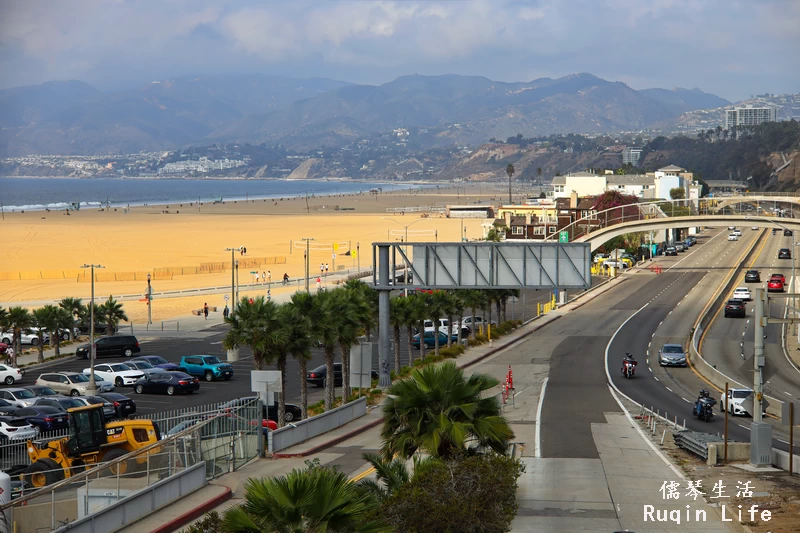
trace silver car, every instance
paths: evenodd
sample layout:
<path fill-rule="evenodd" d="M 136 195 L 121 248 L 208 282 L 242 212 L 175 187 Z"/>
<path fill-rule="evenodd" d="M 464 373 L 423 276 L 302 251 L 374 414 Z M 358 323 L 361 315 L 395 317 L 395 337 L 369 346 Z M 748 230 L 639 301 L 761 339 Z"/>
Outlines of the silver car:
<path fill-rule="evenodd" d="M 27 389 L 21 388 L 6 388 L 1 390 L 0 391 L 0 399 L 5 400 L 15 407 L 18 408 L 25 408 L 33 405 L 38 397 L 34 393 Z"/>
<path fill-rule="evenodd" d="M 680 366 L 684 367 L 687 366 L 686 354 L 682 345 L 678 344 L 664 344 L 659 351 L 659 362 L 661 366 Z"/>
<path fill-rule="evenodd" d="M 47 386 L 62 394 L 72 396 L 78 396 L 85 395 L 90 393 L 89 387 L 90 385 L 88 376 L 75 372 L 54 372 L 41 374 L 34 384 Z"/>

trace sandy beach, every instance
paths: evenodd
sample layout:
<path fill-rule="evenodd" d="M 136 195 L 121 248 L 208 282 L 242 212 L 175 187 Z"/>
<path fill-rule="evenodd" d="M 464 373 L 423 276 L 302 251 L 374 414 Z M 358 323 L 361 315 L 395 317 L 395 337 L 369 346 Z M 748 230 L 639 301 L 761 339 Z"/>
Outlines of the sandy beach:
<path fill-rule="evenodd" d="M 66 215 L 63 211 L 6 213 L 2 225 L 3 252 L 0 256 L 0 306 L 24 305 L 33 308 L 68 296 L 89 299 L 91 289 L 88 276 L 79 267 L 86 263 L 102 264 L 95 286 L 96 296 L 144 294 L 147 288 L 146 273 L 153 273 L 153 292 L 226 285 L 231 283 L 231 254 L 225 248 L 247 247 L 246 257 L 236 251 L 234 258 L 240 260 L 239 281 L 242 286 L 255 282 L 251 271 L 271 271 L 273 297 L 297 288 L 277 286 L 285 272 L 294 280 L 304 276 L 303 238 L 314 238 L 310 254 L 311 275 L 318 275 L 320 263 L 328 263 L 330 275 L 372 264 L 372 242 L 400 241 L 408 228 L 409 241 L 459 241 L 463 227 L 468 240 L 482 237 L 481 219 L 449 219 L 438 213 L 391 213 L 394 207 L 443 207 L 450 204 L 501 203 L 505 197 L 501 187 L 491 192 L 485 183 L 482 187 L 471 186 L 436 190 L 424 189 L 386 193 L 236 202 L 133 207 L 127 212 L 121 208 L 108 210 L 86 209 Z M 206 302 L 221 309 L 224 303 L 222 294 L 153 300 L 153 322 L 186 315 Z M 123 302 L 130 321 L 141 324 L 147 317 L 147 303 L 136 300 Z M 266 294 L 266 285 L 262 282 L 251 293 Z M 357 257 L 345 254 L 358 250 Z"/>

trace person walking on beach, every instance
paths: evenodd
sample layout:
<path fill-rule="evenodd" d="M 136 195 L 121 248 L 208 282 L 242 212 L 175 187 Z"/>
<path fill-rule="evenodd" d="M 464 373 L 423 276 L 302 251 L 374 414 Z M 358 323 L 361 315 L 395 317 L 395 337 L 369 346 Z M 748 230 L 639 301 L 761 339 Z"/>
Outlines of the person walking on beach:
<path fill-rule="evenodd" d="M 289 278 L 288 273 L 285 273 L 283 277 L 283 283 L 284 285 L 288 284 L 289 280 Z"/>
<path fill-rule="evenodd" d="M 260 274 L 256 271 L 254 275 L 255 277 L 255 284 L 259 284 Z"/>
<path fill-rule="evenodd" d="M 268 270 L 267 273 L 267 281 L 270 285 L 271 283 L 271 271 Z"/>
<path fill-rule="evenodd" d="M 327 263 L 325 263 L 325 275 L 327 278 L 329 267 Z"/>
<path fill-rule="evenodd" d="M 324 263 L 321 263 L 320 266 L 320 275 L 321 277 L 324 273 Z"/>
<path fill-rule="evenodd" d="M 208 318 L 209 313 L 209 309 L 207 303 L 204 303 L 204 307 L 203 309 L 205 320 L 209 319 Z"/>
<path fill-rule="evenodd" d="M 223 311 L 223 316 L 226 320 L 228 318 L 229 314 L 229 308 L 227 304 L 226 304 Z"/>
<path fill-rule="evenodd" d="M 262 281 L 263 283 L 267 283 L 267 277 L 266 272 L 262 272 Z"/>

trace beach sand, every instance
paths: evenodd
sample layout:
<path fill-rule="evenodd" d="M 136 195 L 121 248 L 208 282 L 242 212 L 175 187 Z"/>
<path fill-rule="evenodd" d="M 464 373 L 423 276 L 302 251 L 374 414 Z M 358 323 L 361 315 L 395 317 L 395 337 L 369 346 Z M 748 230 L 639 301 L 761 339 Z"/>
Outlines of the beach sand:
<path fill-rule="evenodd" d="M 273 297 L 298 289 L 296 285 L 285 288 L 279 284 L 285 272 L 293 281 L 304 276 L 304 248 L 298 248 L 303 238 L 313 238 L 310 263 L 311 275 L 319 274 L 319 263 L 329 263 L 329 274 L 372 265 L 372 242 L 401 241 L 407 224 L 410 242 L 460 241 L 462 225 L 469 240 L 483 236 L 482 219 L 449 219 L 440 214 L 391 213 L 386 210 L 398 207 L 443 207 L 449 204 L 491 203 L 497 206 L 505 197 L 500 186 L 492 192 L 486 185 L 472 186 L 436 190 L 424 189 L 386 193 L 306 198 L 228 202 L 222 204 L 146 206 L 106 211 L 84 209 L 66 216 L 63 211 L 6 213 L 2 225 L 3 250 L 0 259 L 0 306 L 23 305 L 31 309 L 68 296 L 89 299 L 91 287 L 88 278 L 78 281 L 79 267 L 87 262 L 105 266 L 97 275 L 137 281 L 97 281 L 95 285 L 96 296 L 144 294 L 147 290 L 146 273 L 173 267 L 199 267 L 204 263 L 231 263 L 231 253 L 224 249 L 246 246 L 246 257 L 235 251 L 234 258 L 241 261 L 264 258 L 286 263 L 260 265 L 257 271 L 271 270 Z M 185 315 L 207 302 L 211 306 L 224 307 L 223 294 L 216 295 L 153 299 L 153 322 Z M 153 292 L 230 285 L 232 271 L 228 270 L 202 274 L 174 275 L 169 279 L 153 278 Z M 125 310 L 131 322 L 140 323 L 147 319 L 147 302 L 124 301 Z M 253 284 L 252 267 L 239 266 L 240 285 Z M 241 290 L 241 294 L 267 294 L 263 283 L 252 290 Z M 67 279 L 40 279 L 63 272 Z M 347 249 L 358 249 L 358 257 L 346 256 Z M 332 244 L 337 243 L 335 271 Z"/>

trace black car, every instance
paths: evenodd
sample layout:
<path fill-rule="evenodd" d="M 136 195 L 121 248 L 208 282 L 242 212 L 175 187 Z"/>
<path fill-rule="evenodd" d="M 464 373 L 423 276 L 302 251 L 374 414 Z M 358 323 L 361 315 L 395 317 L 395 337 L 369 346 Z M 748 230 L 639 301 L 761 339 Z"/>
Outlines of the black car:
<path fill-rule="evenodd" d="M 53 398 L 43 397 L 39 398 L 35 401 L 34 406 L 46 406 L 53 407 L 60 410 L 61 412 L 66 413 L 68 409 L 73 408 L 85 407 L 84 402 L 72 397 L 66 397 L 62 396 Z"/>
<path fill-rule="evenodd" d="M 141 351 L 138 340 L 132 335 L 116 335 L 112 336 L 99 337 L 95 341 L 95 353 L 97 357 L 110 356 L 122 356 L 129 357 Z M 90 345 L 86 344 L 76 348 L 75 356 L 85 359 L 90 359 Z"/>
<path fill-rule="evenodd" d="M 123 419 L 136 412 L 136 405 L 134 400 L 122 394 L 112 392 L 108 392 L 96 395 L 106 400 L 114 405 L 117 418 Z"/>
<path fill-rule="evenodd" d="M 678 255 L 678 251 L 676 247 L 672 246 L 668 246 L 665 250 L 664 255 L 667 256 L 676 256 Z"/>
<path fill-rule="evenodd" d="M 46 397 L 60 397 L 60 395 L 50 387 L 41 385 L 34 385 L 30 386 L 22 387 L 32 392 L 37 398 Z"/>
<path fill-rule="evenodd" d="M 761 281 L 760 276 L 760 272 L 757 270 L 748 270 L 745 275 L 745 282 L 748 283 L 756 283 Z"/>
<path fill-rule="evenodd" d="M 297 405 L 286 402 L 285 407 L 284 422 L 290 422 L 302 419 L 302 409 Z M 277 402 L 265 407 L 265 412 L 261 414 L 263 418 L 278 422 L 278 404 Z M 231 408 L 246 405 L 256 400 L 256 396 L 250 396 L 233 400 L 223 405 L 223 408 Z"/>
<path fill-rule="evenodd" d="M 23 418 L 43 432 L 64 429 L 68 428 L 68 414 L 54 407 L 38 405 L 33 406 L 20 409 L 14 414 L 17 418 Z"/>
<path fill-rule="evenodd" d="M 321 365 L 307 373 L 306 381 L 319 387 L 323 387 L 325 383 L 325 378 L 327 373 L 327 369 L 325 365 Z M 342 386 L 342 363 L 334 363 L 334 386 Z M 371 373 L 372 379 L 378 379 L 378 374 L 374 369 Z"/>
<path fill-rule="evenodd" d="M 4 399 L 0 399 L 0 416 L 13 416 L 19 409 Z"/>
<path fill-rule="evenodd" d="M 146 375 L 137 381 L 134 386 L 134 390 L 137 394 L 150 393 L 165 393 L 170 396 L 180 392 L 189 394 L 199 389 L 199 379 L 182 372 L 165 372 Z"/>
<path fill-rule="evenodd" d="M 793 236 L 793 234 L 792 230 L 785 229 L 783 233 L 784 236 Z"/>
<path fill-rule="evenodd" d="M 725 306 L 724 317 L 739 317 L 744 318 L 746 315 L 746 311 L 745 304 L 742 300 L 734 299 L 728 301 Z"/>
<path fill-rule="evenodd" d="M 791 253 L 790 249 L 786 248 L 783 248 L 779 250 L 778 257 L 780 259 L 791 259 Z"/>

